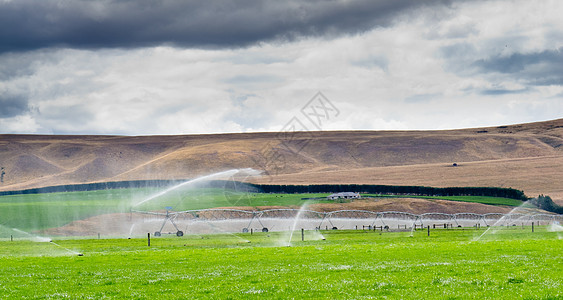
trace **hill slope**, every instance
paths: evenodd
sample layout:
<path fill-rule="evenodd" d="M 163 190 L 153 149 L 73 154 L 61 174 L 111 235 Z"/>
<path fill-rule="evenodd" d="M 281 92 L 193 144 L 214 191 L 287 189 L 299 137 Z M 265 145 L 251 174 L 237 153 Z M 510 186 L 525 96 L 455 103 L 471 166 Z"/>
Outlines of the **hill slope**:
<path fill-rule="evenodd" d="M 523 189 L 528 195 L 547 194 L 559 201 L 563 200 L 563 126 L 563 119 L 552 121 L 486 128 L 436 131 L 347 131 L 280 133 L 253 133 L 173 136 L 83 136 L 33 135 L 0 135 L 0 166 L 5 168 L 4 182 L 0 184 L 0 190 L 11 190 L 63 184 L 142 179 L 173 179 L 188 178 L 234 168 L 252 168 L 267 171 L 267 175 L 257 181 L 264 183 L 357 183 L 449 186 L 458 185 L 483 186 L 502 186 Z M 451 166 L 455 162 L 459 167 Z"/>

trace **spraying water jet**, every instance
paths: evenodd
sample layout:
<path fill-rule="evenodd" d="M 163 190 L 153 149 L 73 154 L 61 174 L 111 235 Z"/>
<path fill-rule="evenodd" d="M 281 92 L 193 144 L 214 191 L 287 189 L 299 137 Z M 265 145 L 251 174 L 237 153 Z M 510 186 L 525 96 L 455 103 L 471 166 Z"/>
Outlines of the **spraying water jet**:
<path fill-rule="evenodd" d="M 508 221 L 512 220 L 512 216 L 515 215 L 521 215 L 517 220 L 521 219 L 523 217 L 527 215 L 517 212 L 527 205 L 527 201 L 518 206 L 513 209 L 507 214 L 505 214 L 490 226 L 487 223 L 487 228 L 482 234 L 472 240 L 475 241 L 479 241 L 482 237 L 486 235 L 492 230 L 492 234 L 496 233 L 498 231 L 498 227 L 504 225 L 509 226 Z M 513 226 L 515 225 L 514 223 Z"/>
<path fill-rule="evenodd" d="M 236 176 L 246 175 L 246 177 L 259 175 L 263 172 L 249 168 L 244 169 L 233 169 L 199 177 L 197 178 L 185 181 L 154 194 L 133 205 L 131 211 L 146 214 L 163 216 L 164 218 L 160 227 L 154 234 L 155 237 L 161 236 L 164 228 L 167 223 L 171 223 L 176 230 L 176 236 L 181 237 L 185 234 L 176 224 L 179 214 L 186 213 L 190 211 L 171 212 L 172 206 L 166 206 L 166 213 L 153 212 L 134 210 L 133 209 L 167 194 L 175 190 L 186 188 L 192 188 L 197 185 L 209 181 L 224 178 L 233 178 Z M 132 233 L 134 225 L 130 229 L 130 237 Z"/>
<path fill-rule="evenodd" d="M 229 170 L 212 174 L 199 177 L 194 179 L 188 180 L 176 185 L 172 186 L 165 190 L 152 195 L 145 199 L 133 205 L 132 207 L 137 207 L 145 203 L 162 196 L 170 192 L 178 189 L 184 187 L 197 184 L 205 181 L 222 177 L 229 177 L 235 175 L 242 170 L 237 169 L 233 169 Z"/>

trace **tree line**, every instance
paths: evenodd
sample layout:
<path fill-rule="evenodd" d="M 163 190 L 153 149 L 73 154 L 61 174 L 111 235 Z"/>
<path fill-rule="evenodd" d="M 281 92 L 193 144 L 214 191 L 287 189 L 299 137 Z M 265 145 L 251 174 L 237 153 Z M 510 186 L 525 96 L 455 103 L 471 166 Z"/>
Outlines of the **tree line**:
<path fill-rule="evenodd" d="M 183 180 L 135 180 L 131 181 L 103 182 L 97 183 L 77 184 L 53 186 L 11 191 L 0 191 L 0 196 L 10 195 L 33 194 L 67 192 L 74 192 L 91 191 L 111 189 L 143 188 L 148 187 L 165 187 L 185 181 Z"/>
<path fill-rule="evenodd" d="M 482 196 L 501 197 L 515 199 L 524 201 L 528 200 L 523 191 L 511 188 L 489 187 L 446 187 L 444 188 L 421 186 L 374 185 L 342 184 L 301 185 L 269 185 L 249 184 L 253 187 L 265 193 L 327 193 L 350 192 L 373 194 L 411 195 L 428 196 Z"/>
<path fill-rule="evenodd" d="M 432 196 L 482 196 L 501 197 L 515 199 L 524 201 L 528 200 L 523 191 L 518 190 L 511 188 L 489 187 L 447 187 L 443 188 L 422 186 L 373 185 L 345 184 L 296 185 L 247 184 L 241 182 L 214 180 L 200 186 L 214 187 L 256 192 L 269 193 L 327 193 L 352 192 L 374 194 L 409 195 Z M 137 188 L 154 187 L 167 187 L 184 182 L 186 180 L 137 180 L 135 181 L 127 181 L 64 185 L 38 188 L 15 191 L 8 191 L 0 192 L 0 196 L 5 195 L 28 194 L 88 191 L 111 189 Z"/>

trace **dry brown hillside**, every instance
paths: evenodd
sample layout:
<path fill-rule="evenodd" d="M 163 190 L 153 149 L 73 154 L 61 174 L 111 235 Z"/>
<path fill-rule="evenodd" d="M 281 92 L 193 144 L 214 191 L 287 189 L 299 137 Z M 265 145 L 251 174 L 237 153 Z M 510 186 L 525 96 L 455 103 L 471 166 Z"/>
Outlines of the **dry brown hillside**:
<path fill-rule="evenodd" d="M 4 182 L 0 184 L 0 190 L 12 190 L 64 184 L 141 179 L 181 179 L 236 168 L 253 168 L 267 171 L 268 175 L 257 180 L 263 183 L 359 183 L 447 186 L 501 186 L 522 189 L 531 197 L 540 193 L 549 195 L 559 202 L 563 202 L 563 119 L 552 121 L 486 128 L 436 131 L 351 131 L 276 133 L 252 133 L 172 136 L 86 136 L 34 135 L 0 135 L 0 166 L 5 168 Z"/>

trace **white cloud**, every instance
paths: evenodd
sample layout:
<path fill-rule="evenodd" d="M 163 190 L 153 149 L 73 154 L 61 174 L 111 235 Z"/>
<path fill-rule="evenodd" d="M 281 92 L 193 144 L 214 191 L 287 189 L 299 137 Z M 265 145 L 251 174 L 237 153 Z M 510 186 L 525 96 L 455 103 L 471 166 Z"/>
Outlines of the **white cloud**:
<path fill-rule="evenodd" d="M 14 117 L 2 119 L 0 117 L 0 127 L 3 133 L 12 133 L 14 132 L 19 133 L 33 133 L 37 132 L 40 127 L 36 122 L 36 120 L 29 115 L 20 115 Z"/>

